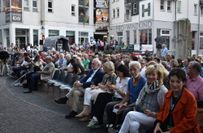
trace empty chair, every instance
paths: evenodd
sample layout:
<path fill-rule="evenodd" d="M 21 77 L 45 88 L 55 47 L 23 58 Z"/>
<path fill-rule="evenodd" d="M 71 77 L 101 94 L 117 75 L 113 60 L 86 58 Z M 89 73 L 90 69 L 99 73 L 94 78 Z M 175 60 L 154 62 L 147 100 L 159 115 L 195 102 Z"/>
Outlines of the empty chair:
<path fill-rule="evenodd" d="M 60 87 L 59 86 L 63 85 L 65 77 L 65 71 L 64 70 L 60 70 L 61 72 L 59 76 L 59 77 L 58 81 L 54 83 L 55 88 L 56 87 Z"/>
<path fill-rule="evenodd" d="M 54 73 L 54 75 L 52 79 L 50 81 L 49 79 L 47 83 L 49 84 L 47 85 L 52 85 L 57 82 L 59 81 L 60 74 L 60 70 L 58 69 L 56 69 Z"/>

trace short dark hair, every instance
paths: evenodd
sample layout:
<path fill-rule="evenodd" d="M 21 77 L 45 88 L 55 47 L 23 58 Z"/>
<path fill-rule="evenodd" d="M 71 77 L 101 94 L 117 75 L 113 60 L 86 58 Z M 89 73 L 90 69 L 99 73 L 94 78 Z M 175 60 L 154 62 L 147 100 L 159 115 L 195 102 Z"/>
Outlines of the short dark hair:
<path fill-rule="evenodd" d="M 201 71 L 201 64 L 199 62 L 195 61 L 191 61 L 190 63 L 192 64 L 192 68 L 198 72 L 200 75 Z"/>
<path fill-rule="evenodd" d="M 125 78 L 126 77 L 130 77 L 128 66 L 127 68 L 125 65 L 121 64 L 116 68 L 116 71 L 122 72 Z"/>
<path fill-rule="evenodd" d="M 184 70 L 180 68 L 175 68 L 171 70 L 169 74 L 169 81 L 173 75 L 174 76 L 175 76 L 180 80 L 184 82 L 186 82 L 187 81 L 186 74 Z"/>

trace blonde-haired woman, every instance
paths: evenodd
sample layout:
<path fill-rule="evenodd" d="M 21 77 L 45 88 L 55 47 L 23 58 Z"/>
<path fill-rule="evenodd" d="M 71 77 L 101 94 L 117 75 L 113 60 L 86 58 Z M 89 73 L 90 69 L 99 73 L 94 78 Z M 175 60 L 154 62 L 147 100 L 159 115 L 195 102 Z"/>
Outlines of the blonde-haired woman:
<path fill-rule="evenodd" d="M 139 133 L 141 129 L 140 128 L 141 125 L 145 127 L 141 130 L 146 130 L 153 127 L 153 125 L 155 121 L 156 114 L 160 109 L 164 102 L 164 98 L 165 94 L 167 91 L 166 87 L 163 84 L 164 75 L 164 71 L 163 67 L 159 64 L 154 64 L 156 65 L 149 65 L 146 69 L 146 74 L 147 82 L 141 91 L 135 104 L 135 110 L 137 111 L 132 111 L 127 114 L 120 130 L 119 133 L 129 133 L 127 132 L 134 133 Z"/>
<path fill-rule="evenodd" d="M 98 86 L 93 85 L 89 88 L 87 88 L 85 89 L 84 98 L 84 106 L 82 112 L 80 114 L 76 115 L 76 117 L 81 118 L 83 118 L 82 121 L 88 120 L 88 118 L 90 114 L 91 108 L 90 109 L 91 104 L 91 100 L 95 101 L 97 96 L 98 96 L 98 94 L 106 91 L 110 91 L 112 90 L 108 90 L 108 85 L 112 85 L 114 84 L 115 86 L 116 82 L 116 79 L 117 77 L 115 73 L 115 68 L 113 62 L 109 61 L 108 61 L 103 64 L 103 67 L 105 74 L 101 83 L 98 84 Z"/>

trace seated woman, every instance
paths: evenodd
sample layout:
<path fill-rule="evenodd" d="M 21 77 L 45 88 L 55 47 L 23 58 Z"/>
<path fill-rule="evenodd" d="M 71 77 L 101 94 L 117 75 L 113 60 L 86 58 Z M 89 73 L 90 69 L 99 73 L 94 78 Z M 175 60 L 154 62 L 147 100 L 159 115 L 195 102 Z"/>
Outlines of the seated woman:
<path fill-rule="evenodd" d="M 83 111 L 79 114 L 75 116 L 80 118 L 82 117 L 86 117 L 90 115 L 90 110 L 91 100 L 95 100 L 97 96 L 99 93 L 109 91 L 108 89 L 107 91 L 108 86 L 111 85 L 115 85 L 116 83 L 116 79 L 117 77 L 115 73 L 115 70 L 113 62 L 110 61 L 103 63 L 103 67 L 105 74 L 103 78 L 101 83 L 98 84 L 98 86 L 93 85 L 89 88 L 87 88 L 85 89 L 84 100 L 84 104 Z"/>
<path fill-rule="evenodd" d="M 197 110 L 197 103 L 195 98 L 189 91 L 185 86 L 186 80 L 186 75 L 184 71 L 184 70 L 177 68 L 178 69 L 174 69 L 170 72 L 169 77 L 170 91 L 166 94 L 164 104 L 161 110 L 157 115 L 156 122 L 156 126 L 153 133 L 158 133 L 156 132 L 163 133 L 201 133 L 199 126 L 196 120 Z"/>
<path fill-rule="evenodd" d="M 117 103 L 118 103 L 125 97 L 127 90 L 128 83 L 129 77 L 129 71 L 127 67 L 121 64 L 121 65 L 118 66 L 116 70 L 117 74 L 116 84 L 111 85 L 107 85 L 107 86 L 109 90 L 101 93 L 97 96 L 97 98 L 95 102 L 92 106 L 92 115 L 97 118 L 98 122 L 97 124 L 99 125 L 99 126 L 103 124 L 103 118 L 105 107 L 108 102 L 114 101 L 112 107 Z M 95 125 L 91 125 L 90 127 L 95 127 Z"/>
<path fill-rule="evenodd" d="M 127 114 L 119 132 L 120 133 L 126 133 L 130 132 L 131 133 L 137 133 L 141 132 L 140 129 L 141 125 L 145 127 L 142 129 L 146 130 L 153 127 L 155 120 L 156 114 L 160 109 L 164 102 L 164 98 L 165 94 L 167 91 L 166 87 L 163 84 L 164 74 L 164 70 L 163 66 L 159 64 L 154 64 L 156 65 L 151 65 L 146 68 L 146 74 L 147 82 L 141 91 L 135 104 L 135 111 L 131 111 Z"/>
<path fill-rule="evenodd" d="M 125 97 L 120 102 L 116 104 L 111 106 L 111 103 L 108 104 L 106 108 L 107 118 L 107 127 L 111 127 L 112 123 L 115 128 L 117 124 L 118 126 L 124 120 L 125 116 L 129 111 L 133 110 L 134 104 L 135 100 L 136 101 L 139 94 L 141 90 L 145 84 L 146 82 L 144 78 L 140 75 L 141 68 L 141 64 L 139 62 L 135 61 L 131 61 L 129 64 L 129 71 L 131 75 L 131 77 L 128 82 L 127 91 L 127 93 Z M 118 111 L 118 112 L 113 111 L 115 107 Z"/>

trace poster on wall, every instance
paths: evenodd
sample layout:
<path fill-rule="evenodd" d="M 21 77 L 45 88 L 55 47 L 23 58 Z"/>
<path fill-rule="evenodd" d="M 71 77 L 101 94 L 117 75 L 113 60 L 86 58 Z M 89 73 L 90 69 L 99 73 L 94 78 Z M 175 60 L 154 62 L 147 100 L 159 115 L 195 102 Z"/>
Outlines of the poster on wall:
<path fill-rule="evenodd" d="M 96 9 L 96 23 L 107 23 L 108 21 L 109 14 L 108 13 L 108 9 L 103 9 L 99 8 L 101 9 Z"/>
<path fill-rule="evenodd" d="M 22 22 L 22 0 L 4 0 L 4 4 L 7 6 L 4 8 L 4 10 L 6 14 L 5 19 L 7 23 L 10 22 Z"/>
<path fill-rule="evenodd" d="M 89 23 L 89 14 L 88 16 L 89 12 L 89 9 L 84 7 L 79 7 L 79 22 L 82 23 Z"/>
<path fill-rule="evenodd" d="M 89 0 L 79 0 L 79 5 L 85 6 L 89 6 Z"/>
<path fill-rule="evenodd" d="M 108 8 L 109 2 L 108 4 L 109 0 L 96 0 L 96 8 Z"/>

